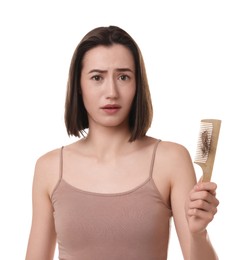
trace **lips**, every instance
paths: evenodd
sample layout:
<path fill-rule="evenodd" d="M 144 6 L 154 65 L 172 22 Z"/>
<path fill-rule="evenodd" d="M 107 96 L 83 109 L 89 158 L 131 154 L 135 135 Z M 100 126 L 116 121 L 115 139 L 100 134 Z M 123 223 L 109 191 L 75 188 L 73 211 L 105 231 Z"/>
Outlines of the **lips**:
<path fill-rule="evenodd" d="M 108 104 L 106 105 L 102 107 L 101 107 L 105 112 L 109 114 L 113 114 L 119 111 L 121 107 L 120 105 L 114 104 Z"/>
<path fill-rule="evenodd" d="M 108 104 L 104 106 L 103 105 L 102 109 L 118 109 L 122 107 L 116 104 Z"/>

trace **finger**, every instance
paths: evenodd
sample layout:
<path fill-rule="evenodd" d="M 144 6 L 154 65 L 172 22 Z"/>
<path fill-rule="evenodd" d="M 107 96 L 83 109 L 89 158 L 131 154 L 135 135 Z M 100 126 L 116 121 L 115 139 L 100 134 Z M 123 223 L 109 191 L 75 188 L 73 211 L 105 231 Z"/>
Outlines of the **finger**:
<path fill-rule="evenodd" d="M 213 220 L 215 213 L 213 213 L 209 211 L 208 212 L 206 211 L 201 210 L 194 208 L 196 209 L 189 209 L 188 212 L 188 216 L 191 217 L 195 217 L 205 220 L 207 222 L 211 222 Z"/>
<path fill-rule="evenodd" d="M 216 196 L 207 191 L 202 190 L 202 191 L 191 192 L 190 195 L 190 201 L 203 200 L 209 203 L 213 203 L 213 202 L 216 198 L 214 197 Z"/>
<path fill-rule="evenodd" d="M 212 208 L 211 207 L 209 203 L 203 200 L 194 200 L 196 201 L 192 201 L 189 205 L 189 209 L 198 209 L 206 211 L 208 211 Z"/>
<path fill-rule="evenodd" d="M 202 210 L 208 212 L 210 212 L 215 215 L 217 212 L 217 206 L 213 204 L 207 203 L 206 201 L 202 200 L 198 200 L 191 202 L 189 205 L 189 210 L 195 209 Z"/>
<path fill-rule="evenodd" d="M 202 183 L 203 177 L 204 176 L 201 176 L 198 182 L 198 183 Z"/>
<path fill-rule="evenodd" d="M 194 188 L 195 188 L 196 191 L 200 191 L 205 190 L 210 192 L 213 193 L 216 191 L 217 187 L 216 183 L 212 182 L 200 182 L 196 184 Z"/>

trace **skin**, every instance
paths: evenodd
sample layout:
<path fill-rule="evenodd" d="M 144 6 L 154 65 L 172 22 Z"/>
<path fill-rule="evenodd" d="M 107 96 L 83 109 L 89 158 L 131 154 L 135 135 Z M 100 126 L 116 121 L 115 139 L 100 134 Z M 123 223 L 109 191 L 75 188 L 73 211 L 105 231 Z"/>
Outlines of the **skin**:
<path fill-rule="evenodd" d="M 114 45 L 109 47 L 99 46 L 87 52 L 84 58 L 81 78 L 82 94 L 85 106 L 88 112 L 89 124 L 89 132 L 87 137 L 65 147 L 64 152 L 64 180 L 74 186 L 87 191 L 103 193 L 115 193 L 130 190 L 142 183 L 148 176 L 148 172 L 151 156 L 143 156 L 147 154 L 151 154 L 156 140 L 147 136 L 129 144 L 128 140 L 130 135 L 128 124 L 128 114 L 136 91 L 135 68 L 132 55 L 128 49 L 120 45 Z M 209 240 L 206 229 L 216 213 L 219 202 L 216 198 L 216 184 L 211 182 L 203 183 L 197 183 L 193 166 L 190 156 L 186 148 L 176 143 L 162 141 L 158 145 L 154 164 L 153 177 L 156 185 L 166 203 L 172 207 L 174 222 L 183 254 L 185 259 L 193 260 L 210 259 L 217 259 L 215 252 Z M 36 163 L 33 186 L 33 211 L 32 224 L 26 256 L 26 260 L 53 260 L 56 241 L 56 235 L 54 227 L 53 210 L 50 197 L 59 179 L 59 148 L 40 157 Z M 104 109 L 107 104 L 117 105 L 117 109 Z"/>

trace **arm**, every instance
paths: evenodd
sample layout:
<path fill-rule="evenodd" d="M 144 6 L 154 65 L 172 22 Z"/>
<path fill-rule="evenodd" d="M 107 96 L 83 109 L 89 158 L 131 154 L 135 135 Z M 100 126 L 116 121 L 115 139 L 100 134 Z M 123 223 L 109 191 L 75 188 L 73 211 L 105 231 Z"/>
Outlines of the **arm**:
<path fill-rule="evenodd" d="M 58 167 L 55 168 L 54 163 L 52 163 L 52 156 L 44 156 L 38 160 L 36 164 L 33 183 L 33 187 L 32 198 L 33 207 L 32 224 L 29 239 L 26 256 L 26 260 L 51 260 L 53 259 L 56 241 L 56 236 L 54 227 L 53 210 L 50 199 L 50 191 L 55 184 L 57 175 L 52 174 L 54 168 L 54 172 Z"/>
<path fill-rule="evenodd" d="M 185 259 L 192 260 L 197 260 L 206 259 L 213 260 L 218 259 L 210 241 L 208 235 L 206 228 L 213 218 L 216 213 L 216 207 L 218 206 L 218 202 L 215 196 L 216 185 L 213 183 L 202 183 L 196 184 L 196 178 L 192 162 L 189 153 L 183 146 L 177 145 L 176 144 L 171 155 L 173 163 L 170 167 L 171 177 L 171 203 L 175 225 L 176 229 L 183 253 Z"/>

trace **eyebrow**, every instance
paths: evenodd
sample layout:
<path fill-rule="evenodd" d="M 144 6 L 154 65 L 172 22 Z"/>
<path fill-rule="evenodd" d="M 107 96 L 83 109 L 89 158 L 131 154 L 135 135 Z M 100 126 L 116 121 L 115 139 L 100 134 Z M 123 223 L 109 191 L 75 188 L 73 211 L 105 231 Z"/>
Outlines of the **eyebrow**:
<path fill-rule="evenodd" d="M 93 73 L 106 73 L 107 71 L 108 70 L 92 69 L 94 70 L 90 70 L 88 73 L 88 74 Z M 116 71 L 121 72 L 129 72 L 134 73 L 131 69 L 127 68 L 117 68 Z"/>

